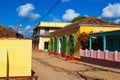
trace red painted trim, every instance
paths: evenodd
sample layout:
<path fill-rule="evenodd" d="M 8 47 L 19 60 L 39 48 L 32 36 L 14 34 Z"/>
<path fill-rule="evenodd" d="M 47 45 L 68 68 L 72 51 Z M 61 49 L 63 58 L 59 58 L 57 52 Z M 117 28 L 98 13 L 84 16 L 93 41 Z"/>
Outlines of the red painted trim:
<path fill-rule="evenodd" d="M 75 62 L 76 61 L 80 61 L 80 58 L 78 58 L 74 57 Z"/>
<path fill-rule="evenodd" d="M 38 50 L 38 52 L 42 52 L 41 53 L 46 51 L 42 50 Z"/>
<path fill-rule="evenodd" d="M 12 76 L 8 77 L 0 77 L 0 79 L 4 79 L 7 80 L 12 79 L 10 80 L 15 79 L 22 79 L 20 78 L 26 79 L 24 78 L 28 79 L 26 78 L 32 78 L 36 80 L 38 80 L 38 76 Z"/>
<path fill-rule="evenodd" d="M 55 53 L 54 51 L 54 55 L 58 55 L 60 54 L 56 51 Z"/>
<path fill-rule="evenodd" d="M 61 56 L 64 58 L 67 58 L 66 52 L 65 54 L 64 52 Z"/>
<path fill-rule="evenodd" d="M 74 54 L 71 54 L 69 57 L 68 55 L 66 60 L 76 60 L 74 58 Z"/>
<path fill-rule="evenodd" d="M 49 51 L 49 54 L 54 54 L 54 51 Z"/>

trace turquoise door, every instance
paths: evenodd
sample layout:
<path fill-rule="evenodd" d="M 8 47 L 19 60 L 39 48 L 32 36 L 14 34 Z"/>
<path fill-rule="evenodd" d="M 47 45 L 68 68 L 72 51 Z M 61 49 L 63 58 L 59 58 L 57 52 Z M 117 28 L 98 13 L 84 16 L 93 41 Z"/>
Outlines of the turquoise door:
<path fill-rule="evenodd" d="M 44 50 L 47 51 L 48 51 L 48 47 L 49 43 L 48 42 L 44 42 Z"/>

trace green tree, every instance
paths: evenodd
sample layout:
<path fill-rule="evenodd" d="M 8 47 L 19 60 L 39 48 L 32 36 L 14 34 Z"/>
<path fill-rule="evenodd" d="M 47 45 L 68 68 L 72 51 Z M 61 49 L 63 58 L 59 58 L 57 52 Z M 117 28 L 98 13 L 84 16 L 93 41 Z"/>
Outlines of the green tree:
<path fill-rule="evenodd" d="M 89 40 L 89 33 L 88 33 L 82 32 L 84 33 L 80 33 L 78 39 L 79 40 L 80 40 L 81 45 L 82 49 L 84 49 L 88 48 Z"/>
<path fill-rule="evenodd" d="M 87 17 L 83 16 L 77 16 L 79 17 L 75 17 L 71 22 L 75 22 L 83 19 Z"/>

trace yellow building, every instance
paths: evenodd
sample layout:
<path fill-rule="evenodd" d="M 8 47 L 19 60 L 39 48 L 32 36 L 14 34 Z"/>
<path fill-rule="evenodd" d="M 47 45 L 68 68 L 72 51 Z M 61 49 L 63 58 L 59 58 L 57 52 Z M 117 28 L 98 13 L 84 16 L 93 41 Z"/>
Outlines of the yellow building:
<path fill-rule="evenodd" d="M 31 76 L 31 61 L 32 45 L 32 41 L 28 39 L 17 39 L 13 38 L 5 39 L 7 38 L 4 38 L 0 39 L 0 77 L 4 77 L 15 76 Z"/>
<path fill-rule="evenodd" d="M 34 34 L 33 39 L 33 48 L 38 50 L 41 51 L 48 51 L 48 47 L 50 39 L 50 35 L 49 34 L 50 32 L 54 32 L 54 31 L 62 28 L 68 24 L 70 23 L 53 22 L 40 22 L 34 29 L 34 33 L 33 36 Z"/>
<path fill-rule="evenodd" d="M 83 32 L 88 33 L 92 32 L 93 33 L 98 32 L 102 32 L 116 30 L 120 29 L 120 25 L 116 25 L 115 23 L 111 23 L 107 21 L 99 19 L 92 17 L 88 17 L 86 18 L 81 20 L 70 24 L 65 26 L 64 28 L 57 30 L 54 32 L 50 33 L 51 39 L 51 43 L 50 47 L 51 45 L 50 49 L 52 52 L 53 50 L 55 54 L 57 52 L 63 54 L 65 57 L 65 54 L 70 55 L 72 54 L 72 58 L 74 56 L 78 58 L 80 58 L 80 49 L 81 45 L 80 47 L 81 44 L 79 40 L 78 41 L 79 34 Z"/>

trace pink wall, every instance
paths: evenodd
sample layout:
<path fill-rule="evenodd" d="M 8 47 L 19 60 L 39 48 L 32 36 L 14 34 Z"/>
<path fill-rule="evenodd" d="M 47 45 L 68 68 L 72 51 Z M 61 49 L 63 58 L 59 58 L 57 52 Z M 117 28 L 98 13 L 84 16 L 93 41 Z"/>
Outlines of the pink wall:
<path fill-rule="evenodd" d="M 108 67 L 119 68 L 120 70 L 120 52 L 114 51 L 116 52 L 105 51 L 107 52 L 99 51 L 101 50 L 96 51 L 90 50 L 92 51 L 86 50 L 88 49 L 84 50 L 81 49 L 81 56 L 80 60 L 84 62 L 90 63 L 94 64 Z"/>
<path fill-rule="evenodd" d="M 88 57 L 92 58 L 101 59 L 113 61 L 120 62 L 120 52 L 114 51 L 116 52 L 112 52 L 108 51 L 104 52 L 99 50 L 98 51 L 90 50 L 92 51 L 85 49 L 87 50 L 82 50 L 81 48 L 81 56 L 84 57 Z"/>

